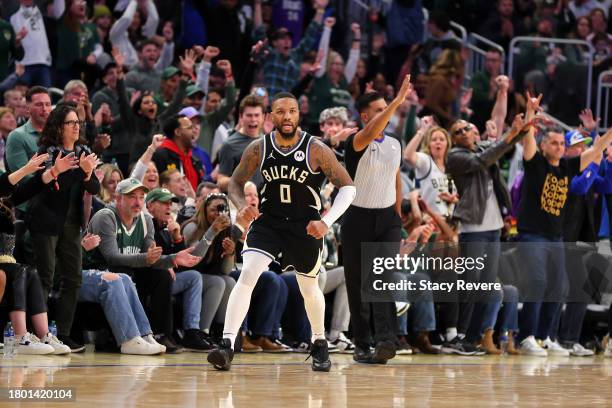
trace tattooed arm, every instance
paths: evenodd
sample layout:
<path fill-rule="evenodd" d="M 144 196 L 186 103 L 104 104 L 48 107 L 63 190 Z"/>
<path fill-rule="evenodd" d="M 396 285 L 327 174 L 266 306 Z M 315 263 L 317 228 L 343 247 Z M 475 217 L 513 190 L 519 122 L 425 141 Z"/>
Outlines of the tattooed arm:
<path fill-rule="evenodd" d="M 356 189 L 348 173 L 344 167 L 340 165 L 331 149 L 316 139 L 311 146 L 311 167 L 314 169 L 320 169 L 325 174 L 332 184 L 339 188 L 339 191 L 332 206 L 321 220 L 314 220 L 309 223 L 307 227 L 307 233 L 315 238 L 320 239 L 324 236 L 328 229 L 348 208 L 354 199 L 356 194 Z"/>
<path fill-rule="evenodd" d="M 228 191 L 230 199 L 239 210 L 246 208 L 255 208 L 247 205 L 244 194 L 244 184 L 251 178 L 258 168 L 261 162 L 263 139 L 258 139 L 250 143 L 244 151 L 240 162 L 234 171 L 229 182 Z"/>
<path fill-rule="evenodd" d="M 344 186 L 353 186 L 353 182 L 345 168 L 338 162 L 334 153 L 329 147 L 318 140 L 313 140 L 310 152 L 310 163 L 312 169 L 320 169 L 324 173 L 331 183 L 340 188 Z"/>

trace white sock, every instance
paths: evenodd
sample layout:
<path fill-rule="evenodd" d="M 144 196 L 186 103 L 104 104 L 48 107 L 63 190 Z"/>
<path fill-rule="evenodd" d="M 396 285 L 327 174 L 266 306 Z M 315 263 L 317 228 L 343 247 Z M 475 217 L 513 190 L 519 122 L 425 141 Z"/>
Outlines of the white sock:
<path fill-rule="evenodd" d="M 457 328 L 455 327 L 451 327 L 453 328 L 447 328 L 446 331 L 446 340 L 449 342 L 453 340 L 457 335 Z"/>
<path fill-rule="evenodd" d="M 229 297 L 225 318 L 223 337 L 229 339 L 233 349 L 238 331 L 249 309 L 252 292 L 260 275 L 267 267 L 271 261 L 269 257 L 257 252 L 246 252 L 243 257 L 243 268 L 237 283 L 233 289 Z"/>
<path fill-rule="evenodd" d="M 324 317 L 325 315 L 325 301 L 324 296 L 318 284 L 318 277 L 316 278 L 307 277 L 302 275 L 296 274 L 297 282 L 304 300 L 305 309 L 311 325 L 312 336 L 311 340 L 314 344 L 314 340 L 325 339 Z"/>

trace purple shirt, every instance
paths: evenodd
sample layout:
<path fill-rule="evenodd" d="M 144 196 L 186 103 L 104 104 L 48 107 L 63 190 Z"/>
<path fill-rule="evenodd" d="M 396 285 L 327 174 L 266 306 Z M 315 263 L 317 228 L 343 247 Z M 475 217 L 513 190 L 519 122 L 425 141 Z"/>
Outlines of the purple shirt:
<path fill-rule="evenodd" d="M 301 39 L 303 32 L 304 6 L 302 0 L 275 0 L 273 4 L 273 26 L 276 28 L 286 28 L 293 34 L 292 45 L 294 47 L 298 44 Z"/>

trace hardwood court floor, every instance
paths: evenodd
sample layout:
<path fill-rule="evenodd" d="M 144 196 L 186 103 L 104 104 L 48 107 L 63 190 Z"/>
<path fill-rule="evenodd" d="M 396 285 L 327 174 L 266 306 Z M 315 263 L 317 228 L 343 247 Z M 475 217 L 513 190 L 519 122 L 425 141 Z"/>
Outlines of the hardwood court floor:
<path fill-rule="evenodd" d="M 459 407 L 567 406 L 571 407 L 612 406 L 612 360 L 599 356 L 591 358 L 575 358 L 421 356 L 398 356 L 386 366 L 356 365 L 348 355 L 332 355 L 333 365 L 331 373 L 313 373 L 301 354 L 237 354 L 231 372 L 217 372 L 207 365 L 204 354 L 189 353 L 150 357 L 88 352 L 67 357 L 19 356 L 12 360 L 0 360 L 0 387 L 75 387 L 77 402 L 15 404 L 0 400 L 0 407 L 86 407 L 90 408 L 121 407 L 312 407 L 425 407 L 430 406 Z"/>

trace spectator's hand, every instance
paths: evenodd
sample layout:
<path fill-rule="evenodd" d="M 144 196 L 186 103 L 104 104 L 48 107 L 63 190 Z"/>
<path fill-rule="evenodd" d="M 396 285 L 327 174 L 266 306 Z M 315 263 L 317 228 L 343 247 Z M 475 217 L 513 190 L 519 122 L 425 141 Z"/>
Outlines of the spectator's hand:
<path fill-rule="evenodd" d="M 406 241 L 409 243 L 415 243 L 419 242 L 422 243 L 425 236 L 428 240 L 432 233 L 434 228 L 429 224 L 425 224 L 417 227 L 413 229 Z"/>
<path fill-rule="evenodd" d="M 91 175 L 97 166 L 97 155 L 94 153 L 87 155 L 83 152 L 80 157 L 79 161 L 79 165 L 83 171 L 87 175 L 87 179 Z"/>
<path fill-rule="evenodd" d="M 258 218 L 260 214 L 258 209 L 257 208 L 252 206 L 246 205 L 245 207 L 240 210 L 238 215 L 249 222 L 249 223 L 253 221 Z"/>
<path fill-rule="evenodd" d="M 541 94 L 536 98 L 532 97 L 528 90 L 527 94 L 526 117 L 526 121 L 531 121 L 540 110 L 541 110 L 540 106 L 541 100 L 543 95 Z"/>
<path fill-rule="evenodd" d="M 230 61 L 225 59 L 221 60 L 218 60 L 216 64 L 217 67 L 221 69 L 224 73 L 226 78 L 232 77 L 232 66 Z"/>
<path fill-rule="evenodd" d="M 335 134 L 331 139 L 332 145 L 345 141 L 349 136 L 358 132 L 359 128 L 356 127 L 350 128 L 347 127 L 342 129 Z"/>
<path fill-rule="evenodd" d="M 171 21 L 166 21 L 163 27 L 162 32 L 163 37 L 166 43 L 172 43 L 173 41 L 174 34 L 173 25 Z"/>
<path fill-rule="evenodd" d="M 24 26 L 17 32 L 15 38 L 15 42 L 20 43 L 22 39 L 26 37 L 28 33 L 28 30 L 26 26 Z"/>
<path fill-rule="evenodd" d="M 181 70 L 185 75 L 192 76 L 193 74 L 193 70 L 195 63 L 195 52 L 190 49 L 185 51 L 184 56 L 179 56 L 179 66 Z"/>
<path fill-rule="evenodd" d="M 105 124 L 108 124 L 112 122 L 112 116 L 110 108 L 108 104 L 107 103 L 103 103 L 95 114 L 94 119 L 96 127 L 100 127 Z"/>
<path fill-rule="evenodd" d="M 579 117 L 584 127 L 587 131 L 591 132 L 596 129 L 597 129 L 600 119 L 601 118 L 594 118 L 591 109 L 585 109 L 580 112 Z"/>
<path fill-rule="evenodd" d="M 207 46 L 204 50 L 203 57 L 203 61 L 208 62 L 210 63 L 212 60 L 220 54 L 220 49 L 217 47 L 211 46 Z"/>
<path fill-rule="evenodd" d="M 22 64 L 16 63 L 15 66 L 15 73 L 18 77 L 22 77 L 24 75 L 25 71 L 25 66 Z"/>
<path fill-rule="evenodd" d="M 359 24 L 355 22 L 351 24 L 351 29 L 353 36 L 353 38 L 358 39 L 362 38 L 361 37 L 361 29 Z"/>
<path fill-rule="evenodd" d="M 89 65 L 95 65 L 97 61 L 97 59 L 95 55 L 94 54 L 90 54 L 86 59 L 86 63 Z"/>
<path fill-rule="evenodd" d="M 424 227 L 418 240 L 419 244 L 424 244 L 428 243 L 431 236 L 435 230 L 435 225 L 434 225 L 427 223 Z"/>
<path fill-rule="evenodd" d="M 224 230 L 230 226 L 231 225 L 231 221 L 229 216 L 225 214 L 220 214 L 215 220 L 212 224 L 211 226 L 216 233 L 218 233 Z"/>
<path fill-rule="evenodd" d="M 174 260 L 177 265 L 187 267 L 191 267 L 199 263 L 203 258 L 191 255 L 191 253 L 194 249 L 194 247 L 190 247 L 178 252 Z"/>
<path fill-rule="evenodd" d="M 441 199 L 446 202 L 450 204 L 454 204 L 458 202 L 459 198 L 458 194 L 454 193 L 455 194 L 451 194 L 448 192 L 442 192 L 437 196 Z"/>
<path fill-rule="evenodd" d="M 105 133 L 99 133 L 95 138 L 94 142 L 92 146 L 92 151 L 99 153 L 103 151 L 108 148 L 111 144 L 112 139 L 110 135 Z"/>
<path fill-rule="evenodd" d="M 160 134 L 155 134 L 152 139 L 150 146 L 153 150 L 154 151 L 158 149 L 166 138 L 164 135 Z"/>
<path fill-rule="evenodd" d="M 336 22 L 336 18 L 334 17 L 327 17 L 326 19 L 325 17 L 324 23 L 325 27 L 327 27 L 332 28 L 335 24 Z"/>
<path fill-rule="evenodd" d="M 192 48 L 195 53 L 196 57 L 197 60 L 201 59 L 204 55 L 205 49 L 203 46 L 199 45 L 194 45 Z"/>
<path fill-rule="evenodd" d="M 373 85 L 373 81 L 370 81 L 366 83 L 365 86 L 364 94 L 375 92 Z"/>
<path fill-rule="evenodd" d="M 146 254 L 146 263 L 149 267 L 150 266 L 157 262 L 160 258 L 162 254 L 162 248 L 157 246 L 155 243 L 152 243 L 148 250 Z"/>
<path fill-rule="evenodd" d="M 176 281 L 176 274 L 173 268 L 168 268 L 168 271 L 170 275 L 173 282 Z"/>
<path fill-rule="evenodd" d="M 308 223 L 306 230 L 307 234 L 317 239 L 320 239 L 324 237 L 328 230 L 328 226 L 323 221 L 319 220 L 313 220 Z"/>
<path fill-rule="evenodd" d="M 222 244 L 223 251 L 221 257 L 230 256 L 234 255 L 235 251 L 235 243 L 231 238 L 227 237 L 223 239 Z"/>
<path fill-rule="evenodd" d="M 75 169 L 79 167 L 78 160 L 72 152 L 65 156 L 64 157 L 62 152 L 60 151 L 55 161 L 53 168 L 55 174 L 58 175 L 66 171 L 71 169 Z"/>
<path fill-rule="evenodd" d="M 180 226 L 175 220 L 171 218 L 168 222 L 166 227 L 172 236 L 173 239 L 176 243 L 176 241 L 180 241 L 182 238 L 181 232 L 180 230 Z"/>
<path fill-rule="evenodd" d="M 497 130 L 497 126 L 495 122 L 496 121 L 489 119 L 486 123 L 486 128 L 487 140 L 491 140 L 493 141 L 497 139 L 497 134 L 498 136 Z"/>
<path fill-rule="evenodd" d="M 508 92 L 510 85 L 510 81 L 508 77 L 504 75 L 500 75 L 495 78 L 495 82 L 499 91 L 504 92 Z"/>
<path fill-rule="evenodd" d="M 397 101 L 399 107 L 405 100 L 412 89 L 412 85 L 410 81 L 410 74 L 407 74 L 404 79 L 396 97 L 395 96 L 395 101 Z"/>
<path fill-rule="evenodd" d="M 267 46 L 266 48 L 267 43 L 267 39 L 264 39 L 259 41 L 251 47 L 250 59 L 255 62 L 261 58 L 265 57 L 268 53 L 269 52 Z"/>
<path fill-rule="evenodd" d="M 135 103 L 141 95 L 142 93 L 141 91 L 137 90 L 138 91 L 134 91 L 131 95 L 130 102 L 130 106 L 133 107 Z"/>
<path fill-rule="evenodd" d="M 101 240 L 100 236 L 90 233 L 88 233 L 82 238 L 81 243 L 82 247 L 87 251 L 89 251 L 97 247 L 99 244 Z"/>
<path fill-rule="evenodd" d="M 28 162 L 24 167 L 23 165 L 23 170 L 25 171 L 25 175 L 33 174 L 39 170 L 43 170 L 45 167 L 43 163 L 49 159 L 49 154 L 45 153 L 40 155 L 37 152 Z"/>
<path fill-rule="evenodd" d="M 425 116 L 420 120 L 421 125 L 419 129 L 420 130 L 424 132 L 428 131 L 431 127 L 432 128 L 435 124 L 433 117 L 434 116 Z"/>
<path fill-rule="evenodd" d="M 314 3 L 314 8 L 318 10 L 325 10 L 329 2 L 329 0 L 315 0 Z"/>

